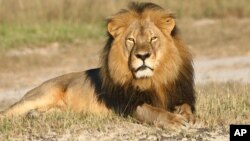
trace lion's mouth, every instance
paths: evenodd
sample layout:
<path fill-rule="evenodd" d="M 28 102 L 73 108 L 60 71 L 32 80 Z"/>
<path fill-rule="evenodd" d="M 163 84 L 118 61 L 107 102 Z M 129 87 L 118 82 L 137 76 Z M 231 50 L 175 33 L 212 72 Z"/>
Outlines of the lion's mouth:
<path fill-rule="evenodd" d="M 147 78 L 152 76 L 153 75 L 153 71 L 154 69 L 144 64 L 143 65 L 139 67 L 137 69 L 136 68 L 134 73 L 136 78 Z"/>
<path fill-rule="evenodd" d="M 144 64 L 142 66 L 138 67 L 135 71 L 135 72 L 142 71 L 147 70 L 145 69 L 150 69 L 152 72 L 153 70 L 154 69 Z"/>

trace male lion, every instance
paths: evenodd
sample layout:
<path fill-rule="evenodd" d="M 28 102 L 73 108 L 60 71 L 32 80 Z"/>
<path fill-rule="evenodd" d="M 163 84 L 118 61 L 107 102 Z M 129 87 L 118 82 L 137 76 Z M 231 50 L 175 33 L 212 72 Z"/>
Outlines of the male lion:
<path fill-rule="evenodd" d="M 107 22 L 108 40 L 102 53 L 102 63 L 100 68 L 93 69 L 82 72 L 72 73 L 57 77 L 47 81 L 30 91 L 19 101 L 1 114 L 6 116 L 23 115 L 31 111 L 44 112 L 54 108 L 65 109 L 70 109 L 77 112 L 88 112 L 102 115 L 106 115 L 113 111 L 118 114 L 124 116 L 130 115 L 140 121 L 149 123 L 166 128 L 181 128 L 187 126 L 189 123 L 194 122 L 195 100 L 192 59 L 191 55 L 178 36 L 177 29 L 173 16 L 158 5 L 151 3 L 130 3 L 128 9 L 124 9 L 111 17 Z"/>

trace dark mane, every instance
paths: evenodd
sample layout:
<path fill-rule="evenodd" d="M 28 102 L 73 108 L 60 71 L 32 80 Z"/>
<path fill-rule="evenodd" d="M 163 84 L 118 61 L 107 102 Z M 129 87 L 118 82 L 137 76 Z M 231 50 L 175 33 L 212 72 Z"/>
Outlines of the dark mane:
<path fill-rule="evenodd" d="M 147 10 L 150 10 L 155 11 L 153 10 L 160 11 L 164 11 L 164 9 L 160 6 L 150 2 L 143 3 L 135 2 L 131 2 L 128 6 L 129 10 L 123 10 L 123 12 L 131 11 L 135 11 L 136 13 L 140 14 Z M 178 35 L 179 31 L 177 27 L 178 26 L 175 26 L 171 33 L 172 36 L 175 37 Z M 175 17 L 174 14 L 170 13 L 170 15 L 173 19 Z"/>
<path fill-rule="evenodd" d="M 154 92 L 150 90 L 142 91 L 133 87 L 132 85 L 128 85 L 125 87 L 118 84 L 113 83 L 112 79 L 108 77 L 103 78 L 101 75 L 101 68 L 97 68 L 97 69 L 88 70 L 86 73 L 94 88 L 99 102 L 104 102 L 106 106 L 114 111 L 118 114 L 123 116 L 127 116 L 133 113 L 135 109 L 138 105 L 142 105 L 143 103 L 147 103 L 153 105 L 159 106 L 158 103 L 158 99 L 154 96 Z"/>
<path fill-rule="evenodd" d="M 128 6 L 129 10 L 134 11 L 138 13 L 142 13 L 146 10 L 164 10 L 163 8 L 155 4 L 150 2 L 144 3 L 135 2 L 131 2 Z"/>

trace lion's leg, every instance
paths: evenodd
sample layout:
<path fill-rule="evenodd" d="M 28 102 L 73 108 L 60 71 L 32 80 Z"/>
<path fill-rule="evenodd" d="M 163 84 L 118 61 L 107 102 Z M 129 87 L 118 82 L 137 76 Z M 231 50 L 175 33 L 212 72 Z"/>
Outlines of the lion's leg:
<path fill-rule="evenodd" d="M 146 104 L 141 105 L 143 106 L 138 106 L 133 116 L 140 121 L 148 123 L 153 124 L 159 127 L 171 129 L 177 129 L 186 128 L 189 126 L 188 122 L 185 117 L 181 116 L 181 115 L 169 112 L 161 108 L 154 107 L 150 105 Z"/>
<path fill-rule="evenodd" d="M 53 88 L 53 87 L 47 90 L 42 87 L 38 87 L 30 91 L 19 101 L 13 105 L 8 109 L 1 114 L 8 116 L 15 115 L 22 115 L 26 114 L 30 111 L 32 110 L 36 110 L 39 112 L 44 112 L 59 105 L 62 105 L 62 100 L 63 94 L 64 94 L 62 90 L 58 88 Z"/>

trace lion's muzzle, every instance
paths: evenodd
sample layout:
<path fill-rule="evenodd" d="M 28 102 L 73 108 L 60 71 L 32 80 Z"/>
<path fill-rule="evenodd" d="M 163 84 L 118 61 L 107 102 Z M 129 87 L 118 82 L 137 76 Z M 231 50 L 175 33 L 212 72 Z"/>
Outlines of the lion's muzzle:
<path fill-rule="evenodd" d="M 151 61 L 152 63 L 150 56 L 151 58 L 151 53 L 147 52 L 139 52 L 141 53 L 136 53 L 135 56 L 135 60 L 133 62 L 133 66 L 134 74 L 136 78 L 147 78 L 152 76 L 153 74 L 154 69 L 153 69 L 152 65 Z"/>
<path fill-rule="evenodd" d="M 138 78 L 147 78 L 152 76 L 153 74 L 153 69 L 147 66 L 144 65 L 140 67 L 135 71 L 135 77 Z"/>

